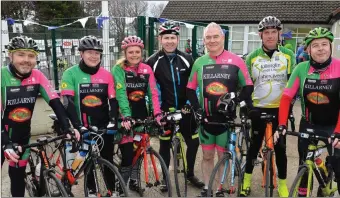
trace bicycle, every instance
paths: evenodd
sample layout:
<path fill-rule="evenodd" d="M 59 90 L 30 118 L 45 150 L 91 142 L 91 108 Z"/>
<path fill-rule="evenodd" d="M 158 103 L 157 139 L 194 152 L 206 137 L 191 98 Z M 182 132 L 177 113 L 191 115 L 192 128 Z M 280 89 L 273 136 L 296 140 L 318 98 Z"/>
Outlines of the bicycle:
<path fill-rule="evenodd" d="M 229 120 L 225 123 L 208 122 L 208 124 L 215 125 L 221 125 L 225 126 L 230 130 L 230 134 L 228 148 L 224 153 L 222 158 L 218 161 L 213 170 L 209 180 L 208 190 L 207 197 L 213 196 L 213 187 L 215 187 L 221 193 L 226 193 L 230 196 L 233 195 L 240 196 L 240 194 L 242 183 L 242 174 L 240 161 L 237 157 L 236 147 L 237 133 L 235 129 L 237 127 L 244 127 L 245 123 L 238 124 L 233 120 Z M 223 173 L 220 179 L 216 180 L 217 176 L 217 172 Z M 231 176 L 229 180 L 227 177 L 231 171 Z M 218 187 L 214 186 L 215 181 Z"/>
<path fill-rule="evenodd" d="M 90 126 L 87 131 L 82 131 L 82 138 L 80 142 L 79 142 L 82 146 L 83 150 L 86 150 L 87 154 L 84 161 L 80 164 L 76 170 L 67 167 L 65 148 L 66 142 L 64 141 L 60 142 L 59 144 L 55 145 L 56 148 L 50 156 L 53 157 L 58 150 L 59 152 L 57 156 L 53 165 L 59 172 L 61 176 L 61 180 L 63 184 L 64 184 L 69 195 L 74 196 L 72 192 L 72 186 L 78 184 L 78 180 L 84 176 L 84 193 L 86 197 L 89 195 L 88 186 L 87 186 L 89 178 L 90 171 L 93 171 L 94 180 L 95 184 L 95 189 L 90 189 L 96 191 L 96 196 L 128 196 L 128 192 L 124 181 L 117 168 L 111 163 L 100 156 L 101 145 L 102 147 L 104 142 L 101 136 L 109 132 L 105 129 L 98 130 L 98 128 L 94 126 Z M 109 181 L 104 176 L 104 169 L 110 172 L 113 176 L 114 174 L 113 183 Z M 103 173 L 102 172 L 103 181 L 103 185 L 100 185 L 98 179 L 98 175 L 97 173 L 100 169 Z M 56 117 L 52 115 L 50 117 L 55 121 L 57 121 Z M 107 189 L 102 190 L 99 188 L 104 186 Z"/>
<path fill-rule="evenodd" d="M 276 119 L 276 116 L 267 114 L 263 112 L 262 111 L 260 118 L 266 122 L 266 128 L 264 140 L 262 147 L 260 150 L 260 155 L 263 160 L 261 164 L 262 166 L 263 175 L 262 180 L 262 188 L 265 188 L 265 196 L 268 197 L 273 197 L 273 189 L 277 187 L 276 174 L 276 168 L 274 150 L 273 134 L 272 129 L 272 120 Z"/>
<path fill-rule="evenodd" d="M 152 190 L 156 191 L 160 190 L 158 187 L 165 185 L 167 189 L 167 196 L 170 197 L 172 196 L 172 190 L 169 172 L 164 161 L 160 155 L 154 150 L 150 144 L 150 137 L 148 134 L 148 130 L 153 126 L 155 121 L 152 117 L 149 117 L 144 120 L 136 119 L 138 120 L 133 121 L 133 128 L 140 126 L 144 126 L 142 132 L 134 132 L 134 143 L 137 147 L 135 151 L 135 157 L 134 155 L 132 166 L 137 167 L 138 175 L 137 173 L 138 188 L 138 192 L 140 196 L 144 196 L 144 195 L 148 190 Z M 154 176 L 154 182 L 152 183 L 149 176 Z M 159 160 L 160 166 L 156 165 L 156 158 Z M 158 195 L 163 195 L 164 192 L 160 191 Z M 145 178 L 145 182 L 142 182 L 141 178 Z M 148 154 L 151 161 L 151 165 L 148 159 Z M 153 171 L 149 172 L 149 167 Z M 156 188 L 151 188 L 155 186 Z M 147 195 L 148 197 L 151 195 Z M 141 175 L 144 174 L 144 176 Z"/>
<path fill-rule="evenodd" d="M 43 137 L 39 138 L 36 143 L 25 145 L 22 146 L 22 149 L 27 149 L 37 147 L 37 149 L 30 149 L 36 156 L 30 155 L 28 160 L 29 168 L 26 172 L 25 179 L 25 187 L 28 192 L 29 196 L 34 197 L 46 196 L 51 197 L 59 196 L 67 198 L 68 194 L 65 188 L 61 182 L 57 177 L 54 169 L 46 155 L 46 151 L 45 146 L 51 143 L 65 138 L 67 135 L 61 135 L 53 138 Z M 48 180 L 54 181 L 57 188 L 57 192 L 56 190 L 51 190 L 48 184 Z M 42 164 L 41 165 L 39 177 L 35 173 L 38 163 Z M 75 145 L 73 145 L 73 150 L 75 149 Z"/>
<path fill-rule="evenodd" d="M 180 131 L 179 122 L 182 118 L 182 113 L 184 113 L 180 110 L 176 110 L 173 108 L 169 108 L 170 112 L 165 113 L 166 122 L 167 122 L 171 125 L 170 134 L 172 131 L 174 135 L 173 135 L 171 143 L 172 145 L 171 149 L 172 149 L 174 168 L 174 174 L 175 184 L 177 195 L 177 196 L 182 197 L 186 197 L 187 195 L 187 172 L 188 166 L 187 168 L 186 152 L 184 151 L 185 145 L 184 147 L 185 142 L 183 137 Z M 183 179 L 181 180 L 179 175 L 183 175 Z M 182 181 L 181 183 L 179 182 Z"/>
<path fill-rule="evenodd" d="M 241 165 L 241 169 L 242 171 L 245 167 L 245 165 L 247 153 L 251 143 L 250 130 L 251 126 L 250 123 L 247 122 L 247 117 L 245 116 L 241 116 L 241 126 L 239 130 L 236 130 L 238 134 L 237 138 L 237 142 L 236 153 L 238 154 L 237 156 Z"/>
<path fill-rule="evenodd" d="M 289 197 L 297 197 L 298 195 L 299 189 L 301 182 L 306 175 L 307 177 L 307 184 L 306 197 L 311 197 L 313 189 L 313 172 L 316 177 L 319 183 L 321 188 L 318 189 L 317 196 L 320 197 L 328 196 L 330 197 L 334 196 L 334 193 L 339 189 L 336 187 L 332 188 L 333 174 L 333 170 L 330 166 L 330 164 L 327 164 L 327 168 L 328 174 L 326 177 L 321 174 L 321 170 L 314 164 L 314 159 L 319 157 L 321 154 L 323 149 L 328 146 L 328 137 L 319 136 L 315 134 L 313 129 L 306 129 L 306 132 L 295 132 L 287 131 L 286 134 L 306 139 L 310 142 L 308 146 L 308 150 L 306 158 L 303 165 L 299 166 L 299 171 L 297 175 L 294 180 L 289 193 Z M 331 135 L 332 142 L 337 137 L 339 139 L 340 135 Z M 317 145 L 317 141 L 323 141 L 327 143 L 323 145 Z M 331 157 L 334 153 L 334 149 L 332 146 L 332 151 L 330 155 Z"/>

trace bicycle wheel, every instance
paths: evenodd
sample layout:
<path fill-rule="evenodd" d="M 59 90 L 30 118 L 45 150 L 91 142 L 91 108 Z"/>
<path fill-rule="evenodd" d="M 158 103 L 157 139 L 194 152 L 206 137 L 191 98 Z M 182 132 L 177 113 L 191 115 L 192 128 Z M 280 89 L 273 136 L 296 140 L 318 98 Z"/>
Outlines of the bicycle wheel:
<path fill-rule="evenodd" d="M 66 190 L 61 182 L 56 176 L 54 172 L 50 170 L 45 170 L 44 173 L 44 180 L 46 181 L 44 181 L 46 188 L 46 195 L 44 196 L 51 197 L 68 197 L 68 194 Z"/>
<path fill-rule="evenodd" d="M 140 196 L 153 197 L 172 197 L 172 189 L 169 172 L 164 161 L 160 155 L 150 147 L 147 151 L 147 165 L 144 161 L 143 153 L 139 158 L 136 165 L 138 165 L 138 173 L 137 177 Z M 149 181 L 146 183 L 146 176 L 148 176 Z M 146 170 L 148 170 L 148 174 L 146 174 Z"/>
<path fill-rule="evenodd" d="M 225 194 L 230 197 L 239 197 L 242 183 L 242 174 L 240 165 L 236 157 L 235 156 L 234 165 L 234 169 L 232 169 L 232 165 L 233 161 L 230 154 L 229 153 L 225 154 L 221 160 L 219 160 L 213 170 L 209 180 L 208 191 L 207 197 L 214 196 L 221 196 Z M 218 195 L 212 192 L 215 190 L 219 190 L 219 194 Z M 232 177 L 232 172 L 234 172 L 234 177 Z M 233 180 L 233 185 L 232 183 Z"/>
<path fill-rule="evenodd" d="M 273 197 L 273 191 L 274 187 L 273 180 L 273 168 L 274 168 L 272 163 L 273 151 L 269 150 L 267 154 L 266 165 L 266 170 L 265 190 L 265 196 L 268 197 Z"/>
<path fill-rule="evenodd" d="M 186 197 L 187 195 L 187 169 L 185 160 L 186 160 L 183 152 L 181 146 L 179 139 L 175 139 L 174 142 L 173 158 L 174 166 L 174 173 L 175 183 L 177 195 L 179 197 Z"/>
<path fill-rule="evenodd" d="M 94 195 L 98 197 L 107 196 L 122 196 L 127 197 L 128 193 L 125 182 L 122 177 L 117 168 L 108 161 L 100 157 L 96 159 L 91 159 L 88 166 L 85 171 L 84 184 L 84 193 L 86 198 L 90 194 Z M 114 178 L 109 178 L 110 174 L 114 176 Z"/>
<path fill-rule="evenodd" d="M 36 181 L 35 175 L 36 161 L 38 156 L 33 152 L 31 152 L 28 161 L 28 166 L 26 167 L 25 178 L 25 187 L 30 197 L 34 197 L 38 196 L 38 192 L 36 187 L 38 184 L 37 179 Z"/>
<path fill-rule="evenodd" d="M 294 180 L 292 185 L 290 189 L 289 196 L 290 197 L 299 197 L 299 190 L 301 182 L 302 181 L 304 180 L 304 176 L 309 174 L 309 168 L 305 166 L 301 168 L 298 173 Z M 307 182 L 306 195 L 304 196 L 309 197 L 310 197 L 313 190 L 313 188 L 312 190 L 313 184 L 309 184 L 310 182 L 311 181 L 307 181 L 308 183 Z M 312 187 L 308 190 L 308 186 Z M 309 195 L 308 193 L 309 191 Z"/>

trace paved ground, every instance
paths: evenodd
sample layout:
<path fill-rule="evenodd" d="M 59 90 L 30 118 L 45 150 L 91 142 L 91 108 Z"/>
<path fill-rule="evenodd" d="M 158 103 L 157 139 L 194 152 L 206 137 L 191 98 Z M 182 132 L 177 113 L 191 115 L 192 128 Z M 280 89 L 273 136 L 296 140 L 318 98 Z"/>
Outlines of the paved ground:
<path fill-rule="evenodd" d="M 289 136 L 287 140 L 288 169 L 288 173 L 287 179 L 288 183 L 288 187 L 290 187 L 296 175 L 298 166 L 297 140 L 295 137 Z M 253 180 L 252 185 L 252 191 L 251 196 L 258 197 L 264 197 L 264 191 L 260 186 L 262 175 L 261 168 L 262 167 L 258 166 L 254 168 Z M 1 180 L 1 186 L 2 188 L 1 193 L 1 197 L 6 197 L 10 196 L 10 183 L 9 178 L 7 173 L 8 171 L 8 165 L 5 163 L 2 170 Z M 196 160 L 195 171 L 198 177 L 202 178 L 201 162 L 202 158 L 202 152 L 200 148 Z M 296 118 L 296 124 L 297 130 L 299 122 L 301 113 L 300 108 L 300 104 L 301 103 L 297 102 L 294 109 L 294 114 Z M 200 190 L 193 187 L 189 186 L 188 192 L 188 196 L 195 196 L 199 194 Z M 77 196 L 83 196 L 82 190 L 84 185 L 81 183 L 75 187 L 75 191 Z M 155 137 L 152 141 L 152 144 L 155 149 L 158 150 L 158 141 Z M 172 175 L 173 175 L 172 169 L 174 168 L 170 167 L 170 171 Z M 175 188 L 173 188 L 173 196 L 175 196 Z M 314 182 L 315 186 L 314 189 L 317 189 L 316 184 L 318 182 Z M 276 189 L 274 196 L 278 196 Z M 171 175 L 173 185 L 174 183 L 173 177 Z M 139 195 L 133 194 L 134 197 Z M 316 195 L 316 191 L 312 194 Z"/>

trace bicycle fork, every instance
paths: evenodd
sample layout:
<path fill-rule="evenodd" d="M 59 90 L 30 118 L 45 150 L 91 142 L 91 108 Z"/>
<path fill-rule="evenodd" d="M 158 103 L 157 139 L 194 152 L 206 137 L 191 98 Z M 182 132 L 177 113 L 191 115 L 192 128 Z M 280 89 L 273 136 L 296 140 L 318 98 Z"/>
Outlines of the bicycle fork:
<path fill-rule="evenodd" d="M 235 181 L 235 164 L 237 159 L 236 158 L 236 153 L 235 149 L 236 145 L 236 134 L 237 133 L 233 132 L 230 134 L 229 143 L 229 153 L 230 153 L 232 158 L 231 167 L 231 179 L 229 189 L 226 189 L 226 193 L 230 194 L 234 194 L 236 192 Z M 221 179 L 220 184 L 221 185 L 217 188 L 222 191 L 222 187 L 225 181 L 226 175 L 228 174 L 227 172 L 229 165 L 229 161 L 228 159 L 225 163 L 225 165 Z"/>
<path fill-rule="evenodd" d="M 266 177 L 267 171 L 266 173 L 267 168 L 270 164 L 269 163 L 271 163 L 272 166 L 271 167 L 273 175 L 272 176 L 273 186 L 268 186 L 271 188 L 276 188 L 277 186 L 276 176 L 275 159 L 275 155 L 273 155 L 274 149 L 274 147 L 272 135 L 272 123 L 270 122 L 268 123 L 267 124 L 265 134 L 265 145 L 264 149 L 262 149 L 261 153 L 264 165 L 263 175 L 262 180 L 262 185 L 263 189 L 266 185 L 270 185 L 268 184 L 266 184 Z M 269 154 L 271 155 L 271 161 L 269 162 L 268 163 Z"/>

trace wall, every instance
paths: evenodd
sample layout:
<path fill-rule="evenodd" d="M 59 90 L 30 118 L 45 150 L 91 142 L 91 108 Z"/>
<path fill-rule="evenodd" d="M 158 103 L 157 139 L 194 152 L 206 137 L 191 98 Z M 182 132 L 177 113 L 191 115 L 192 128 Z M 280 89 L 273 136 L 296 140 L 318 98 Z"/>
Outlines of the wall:
<path fill-rule="evenodd" d="M 332 52 L 333 50 L 333 56 L 339 58 L 340 58 L 340 20 L 339 20 L 335 22 L 332 27 L 332 33 L 334 34 L 335 38 L 333 42 L 333 47 Z"/>

